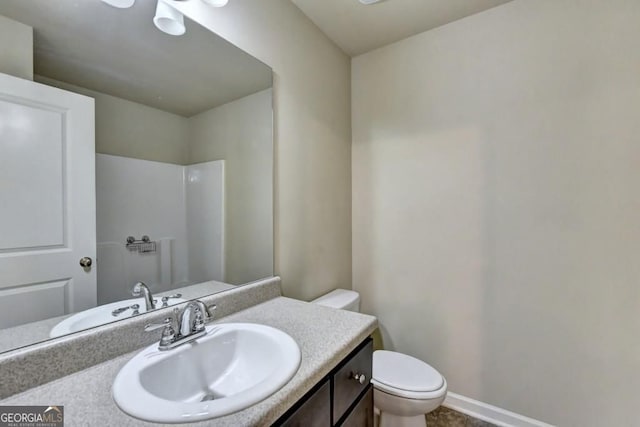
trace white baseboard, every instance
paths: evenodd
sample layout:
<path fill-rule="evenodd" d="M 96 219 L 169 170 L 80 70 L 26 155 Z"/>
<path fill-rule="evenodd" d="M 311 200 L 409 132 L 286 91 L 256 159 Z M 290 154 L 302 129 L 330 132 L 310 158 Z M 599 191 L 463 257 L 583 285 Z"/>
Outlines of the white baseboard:
<path fill-rule="evenodd" d="M 553 427 L 552 425 L 530 418 L 466 397 L 455 393 L 448 392 L 445 400 L 443 406 L 480 420 L 488 422 L 500 427 Z"/>

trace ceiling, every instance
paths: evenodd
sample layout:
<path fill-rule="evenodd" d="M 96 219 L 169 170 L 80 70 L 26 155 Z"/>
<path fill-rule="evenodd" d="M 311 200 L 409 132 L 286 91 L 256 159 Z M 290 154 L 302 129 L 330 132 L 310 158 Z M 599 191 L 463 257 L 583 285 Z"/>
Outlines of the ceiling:
<path fill-rule="evenodd" d="M 272 73 L 270 68 L 214 34 L 185 18 L 187 33 L 179 37 L 169 36 L 156 29 L 152 22 L 156 2 L 152 0 L 137 1 L 131 9 L 115 9 L 98 0 L 0 0 L 0 14 L 34 27 L 34 67 L 37 74 L 150 106 L 187 117 L 272 86 Z"/>
<path fill-rule="evenodd" d="M 512 0 L 386 0 L 370 5 L 363 5 L 357 0 L 292 0 L 317 26 L 347 54 L 355 56 L 419 33 L 432 29 L 505 3 Z"/>

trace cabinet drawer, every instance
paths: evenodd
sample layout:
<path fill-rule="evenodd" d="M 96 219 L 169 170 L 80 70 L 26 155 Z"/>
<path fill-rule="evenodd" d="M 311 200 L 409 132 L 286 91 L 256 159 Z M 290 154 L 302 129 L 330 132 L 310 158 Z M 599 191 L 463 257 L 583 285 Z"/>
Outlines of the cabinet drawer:
<path fill-rule="evenodd" d="M 366 389 L 370 382 L 372 371 L 372 364 L 373 342 L 370 338 L 353 356 L 346 361 L 344 365 L 337 370 L 333 377 L 334 402 L 333 411 L 333 422 L 337 423 L 347 410 L 357 399 L 360 394 Z M 354 378 L 357 375 L 364 375 L 364 379 L 363 383 Z"/>

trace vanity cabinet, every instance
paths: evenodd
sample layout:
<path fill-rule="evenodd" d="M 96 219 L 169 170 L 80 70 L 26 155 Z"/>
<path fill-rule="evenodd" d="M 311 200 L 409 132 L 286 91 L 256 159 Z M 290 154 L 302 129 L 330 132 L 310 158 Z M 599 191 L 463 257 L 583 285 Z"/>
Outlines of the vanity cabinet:
<path fill-rule="evenodd" d="M 369 386 L 366 393 L 349 414 L 341 425 L 341 427 L 373 427 L 373 413 L 374 409 L 373 402 L 373 387 Z"/>
<path fill-rule="evenodd" d="M 285 414 L 283 421 L 274 423 L 276 426 L 291 427 L 327 427 L 332 425 L 331 420 L 331 405 L 330 380 L 326 379 L 313 389 L 294 406 L 295 412 Z"/>
<path fill-rule="evenodd" d="M 372 338 L 368 338 L 343 360 L 321 381 L 315 386 L 273 425 L 279 426 L 294 427 L 339 427 L 373 427 L 373 392 L 371 384 L 373 344 Z"/>

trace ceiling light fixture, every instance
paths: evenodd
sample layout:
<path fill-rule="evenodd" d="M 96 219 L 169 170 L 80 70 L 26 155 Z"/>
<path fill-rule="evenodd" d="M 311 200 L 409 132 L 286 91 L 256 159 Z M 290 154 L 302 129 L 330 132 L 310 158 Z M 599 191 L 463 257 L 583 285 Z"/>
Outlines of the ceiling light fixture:
<path fill-rule="evenodd" d="M 377 3 L 382 1 L 384 0 L 359 0 L 359 2 L 365 5 L 369 5 Z"/>
<path fill-rule="evenodd" d="M 184 16 L 178 11 L 169 5 L 163 0 L 158 0 L 155 14 L 153 21 L 156 27 L 160 30 L 169 35 L 178 36 L 182 35 L 187 31 L 184 22 Z"/>
<path fill-rule="evenodd" d="M 175 9 L 163 0 L 157 0 L 156 12 L 153 21 L 155 26 L 164 33 L 175 36 L 185 35 L 186 29 L 184 22 L 184 16 L 179 11 Z M 100 0 L 110 6 L 121 9 L 133 7 L 136 0 Z M 219 8 L 227 5 L 229 0 L 201 0 L 206 4 Z M 184 0 L 174 0 L 177 1 L 186 1 Z"/>
<path fill-rule="evenodd" d="M 133 6 L 135 2 L 135 0 L 101 0 L 105 3 L 113 7 L 120 8 L 129 8 Z"/>
<path fill-rule="evenodd" d="M 201 0 L 205 3 L 214 7 L 221 7 L 225 6 L 228 2 L 228 0 Z"/>

